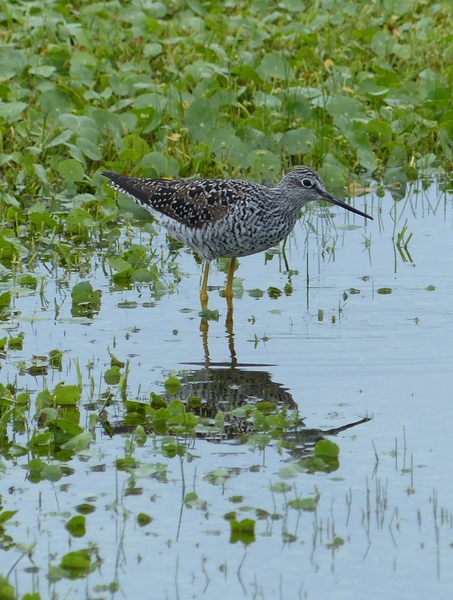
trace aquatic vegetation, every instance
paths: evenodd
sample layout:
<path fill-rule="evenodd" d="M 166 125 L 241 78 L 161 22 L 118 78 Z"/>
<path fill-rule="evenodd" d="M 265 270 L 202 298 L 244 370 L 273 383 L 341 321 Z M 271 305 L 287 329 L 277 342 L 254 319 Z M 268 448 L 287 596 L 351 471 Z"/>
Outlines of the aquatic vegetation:
<path fill-rule="evenodd" d="M 215 3 L 208 1 L 70 3 L 37 1 L 3 3 L 0 12 L 0 361 L 0 597 L 36 600 L 40 598 L 138 596 L 140 581 L 161 582 L 156 594 L 206 596 L 220 582 L 228 582 L 230 596 L 270 596 L 279 575 L 278 597 L 329 593 L 326 587 L 341 580 L 335 557 L 352 557 L 353 566 L 342 563 L 349 579 L 370 569 L 366 560 L 376 546 L 391 576 L 397 576 L 400 563 L 431 568 L 430 594 L 444 583 L 443 558 L 451 543 L 452 518 L 442 454 L 442 423 L 428 423 L 439 388 L 420 389 L 419 373 L 440 383 L 451 362 L 443 344 L 451 313 L 438 300 L 449 291 L 449 253 L 436 249 L 437 274 L 424 242 L 438 239 L 449 218 L 417 228 L 417 215 L 448 214 L 453 143 L 452 4 L 417 0 L 376 3 L 286 0 Z M 123 196 L 117 197 L 99 174 L 106 169 L 152 177 L 240 177 L 272 184 L 294 165 L 304 163 L 315 168 L 338 194 L 367 194 L 379 228 L 365 234 L 349 221 L 334 227 L 326 209 L 309 208 L 300 224 L 307 243 L 298 254 L 294 240 L 266 253 L 249 280 L 235 278 L 233 290 L 247 308 L 229 337 L 224 334 L 221 308 L 202 312 L 202 328 L 185 286 L 199 275 L 196 259 Z M 344 275 L 325 286 L 312 264 L 331 267 L 351 239 L 358 240 L 353 260 L 341 263 Z M 273 380 L 270 347 L 279 345 L 283 362 L 298 359 L 290 390 Z M 401 438 L 401 416 L 423 422 L 423 436 L 393 443 L 394 429 Z M 244 356 L 247 346 L 261 356 L 259 366 L 237 364 L 234 334 Z M 416 283 L 397 280 L 396 266 L 416 274 L 422 260 L 430 264 Z M 357 377 L 366 358 L 377 367 L 367 389 Z M 416 343 L 437 353 L 428 370 L 414 350 Z M 366 343 L 351 377 L 350 350 L 361 337 Z M 342 437 L 341 428 L 313 429 L 326 421 L 358 426 Z M 407 363 L 416 365 L 406 380 L 417 387 L 394 385 Z M 380 423 L 354 422 L 372 406 Z M 306 330 L 297 334 L 297 357 L 291 356 L 293 331 L 302 323 Z M 221 358 L 208 368 L 209 341 Z M 183 337 L 189 340 L 183 361 L 175 350 Z M 171 316 L 159 311 L 164 299 L 173 306 Z M 398 392 L 408 402 L 397 416 Z M 263 265 L 279 274 L 267 282 Z M 373 273 L 374 261 L 392 268 Z M 435 202 L 425 198 L 435 180 Z M 404 573 L 404 586 L 419 585 Z M 252 555 L 259 546 L 267 561 Z M 296 561 L 297 577 L 286 567 Z"/>

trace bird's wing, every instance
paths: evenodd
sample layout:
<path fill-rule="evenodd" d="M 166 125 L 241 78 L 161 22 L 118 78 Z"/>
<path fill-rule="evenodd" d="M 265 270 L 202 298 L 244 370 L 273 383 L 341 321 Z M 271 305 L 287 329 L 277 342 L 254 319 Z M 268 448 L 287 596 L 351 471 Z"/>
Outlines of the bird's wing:
<path fill-rule="evenodd" d="M 111 180 L 114 188 L 130 196 L 139 204 L 157 216 L 164 215 L 190 227 L 197 228 L 226 217 L 233 206 L 243 201 L 248 195 L 248 188 L 257 185 L 246 181 L 217 179 L 207 180 L 168 180 L 133 178 L 112 173 L 104 173 Z"/>

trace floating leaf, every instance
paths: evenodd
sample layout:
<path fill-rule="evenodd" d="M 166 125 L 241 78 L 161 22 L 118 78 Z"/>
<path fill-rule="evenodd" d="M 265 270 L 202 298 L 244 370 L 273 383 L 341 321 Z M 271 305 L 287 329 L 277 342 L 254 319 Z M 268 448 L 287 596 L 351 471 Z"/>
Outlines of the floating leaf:
<path fill-rule="evenodd" d="M 203 141 L 206 137 L 211 128 L 218 124 L 219 118 L 218 108 L 207 100 L 203 99 L 196 99 L 189 107 L 186 112 L 185 119 L 185 123 L 188 129 L 190 136 L 197 141 Z"/>
<path fill-rule="evenodd" d="M 118 385 L 121 379 L 121 372 L 118 366 L 113 366 L 104 373 L 104 381 L 109 385 Z"/>
<path fill-rule="evenodd" d="M 115 281 L 122 279 L 130 279 L 134 271 L 130 263 L 121 258 L 110 258 L 108 262 L 111 268 L 116 272 L 113 277 L 114 277 Z"/>
<path fill-rule="evenodd" d="M 62 447 L 63 449 L 72 450 L 77 453 L 82 451 L 86 449 L 93 440 L 93 436 L 88 432 L 82 432 L 81 434 L 75 435 L 65 443 L 64 443 Z"/>
<path fill-rule="evenodd" d="M 258 179 L 273 177 L 273 174 L 278 174 L 281 169 L 281 160 L 279 156 L 267 150 L 254 150 L 247 155 L 247 162 L 252 171 L 254 177 Z"/>
<path fill-rule="evenodd" d="M 315 134 L 310 130 L 306 128 L 300 128 L 298 129 L 290 130 L 283 134 L 280 140 L 280 146 L 284 152 L 290 155 L 307 154 L 312 151 L 316 141 Z"/>
<path fill-rule="evenodd" d="M 137 522 L 140 527 L 142 527 L 146 526 L 151 523 L 153 519 L 148 515 L 142 512 L 137 515 Z"/>
<path fill-rule="evenodd" d="M 4 577 L 0 576 L 0 599 L 3 600 L 16 600 L 17 597 L 15 589 L 12 586 Z"/>
<path fill-rule="evenodd" d="M 10 306 L 11 302 L 11 296 L 10 292 L 4 292 L 0 294 L 0 310 L 2 310 L 5 308 Z"/>
<path fill-rule="evenodd" d="M 58 89 L 55 89 L 44 91 L 39 98 L 39 103 L 41 106 L 44 113 L 50 113 L 52 117 L 65 112 L 70 108 L 71 104 L 70 96 L 64 90 Z M 49 67 L 52 71 L 46 75 L 47 77 L 52 74 L 55 69 L 54 67 Z"/>
<path fill-rule="evenodd" d="M 76 138 L 76 145 L 86 157 L 92 160 L 98 161 L 102 159 L 102 152 L 98 145 L 87 138 L 81 137 Z"/>
<path fill-rule="evenodd" d="M 168 427 L 167 422 L 170 417 L 171 419 L 172 413 L 166 408 L 160 408 L 155 412 L 152 423 L 153 427 L 157 433 L 163 435 L 168 431 Z"/>
<path fill-rule="evenodd" d="M 332 458 L 336 458 L 339 456 L 340 450 L 339 446 L 335 443 L 327 439 L 323 439 L 318 441 L 315 447 L 314 452 L 315 456 L 319 457 Z"/>
<path fill-rule="evenodd" d="M 179 379 L 177 377 L 171 376 L 165 382 L 165 388 L 169 393 L 174 395 L 175 394 L 179 391 L 181 387 L 181 383 Z"/>
<path fill-rule="evenodd" d="M 70 552 L 63 556 L 60 563 L 60 566 L 65 569 L 71 570 L 81 575 L 84 574 L 88 574 L 91 565 L 90 552 L 87 550 L 81 550 L 79 551 Z"/>
<path fill-rule="evenodd" d="M 116 460 L 116 466 L 118 470 L 123 471 L 128 471 L 128 470 L 136 468 L 138 464 L 135 458 L 131 457 L 132 456 L 128 456 L 124 458 L 120 458 Z"/>
<path fill-rule="evenodd" d="M 330 473 L 338 469 L 339 467 L 339 462 L 337 458 L 333 457 L 317 456 L 304 458 L 300 462 L 300 466 L 302 469 L 311 473 L 317 472 Z"/>
<path fill-rule="evenodd" d="M 73 537 L 83 537 L 86 533 L 86 519 L 83 515 L 79 515 L 70 519 L 65 525 L 65 527 Z"/>
<path fill-rule="evenodd" d="M 347 96 L 333 96 L 328 99 L 326 108 L 328 112 L 333 118 L 336 123 L 341 127 L 342 120 L 348 121 L 361 119 L 367 121 L 365 106 L 362 103 L 355 99 Z"/>
<path fill-rule="evenodd" d="M 20 120 L 22 118 L 22 114 L 25 110 L 27 108 L 27 104 L 23 102 L 0 102 L 0 119 L 3 118 L 7 122 L 12 122 Z"/>
<path fill-rule="evenodd" d="M 144 176 L 151 177 L 176 177 L 179 172 L 179 164 L 173 157 L 169 157 L 157 152 L 150 152 L 145 154 L 141 160 L 140 166 L 143 171 Z"/>
<path fill-rule="evenodd" d="M 100 307 L 101 293 L 99 290 L 94 291 L 91 282 L 80 282 L 73 287 L 71 293 L 71 297 L 74 304 L 78 305 L 83 304 L 87 304 L 91 305 L 96 308 Z"/>
<path fill-rule="evenodd" d="M 80 388 L 76 385 L 66 385 L 58 384 L 55 389 L 54 396 L 54 406 L 65 405 L 74 405 L 78 403 L 80 399 L 81 395 Z"/>
<path fill-rule="evenodd" d="M 70 182 L 83 181 L 85 173 L 83 166 L 77 161 L 73 159 L 67 159 L 58 164 L 58 170 L 63 179 Z"/>
<path fill-rule="evenodd" d="M 259 66 L 258 71 L 266 79 L 277 79 L 287 81 L 293 78 L 293 70 L 289 62 L 284 55 L 274 52 L 266 53 Z"/>

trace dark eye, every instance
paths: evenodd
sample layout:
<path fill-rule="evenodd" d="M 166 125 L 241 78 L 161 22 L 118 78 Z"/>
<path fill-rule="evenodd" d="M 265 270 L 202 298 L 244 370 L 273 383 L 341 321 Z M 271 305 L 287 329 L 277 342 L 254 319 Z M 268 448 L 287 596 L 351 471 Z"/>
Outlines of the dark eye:
<path fill-rule="evenodd" d="M 307 178 L 305 180 L 304 178 L 301 182 L 303 186 L 309 188 L 310 186 L 311 188 L 313 184 L 311 180 Z"/>

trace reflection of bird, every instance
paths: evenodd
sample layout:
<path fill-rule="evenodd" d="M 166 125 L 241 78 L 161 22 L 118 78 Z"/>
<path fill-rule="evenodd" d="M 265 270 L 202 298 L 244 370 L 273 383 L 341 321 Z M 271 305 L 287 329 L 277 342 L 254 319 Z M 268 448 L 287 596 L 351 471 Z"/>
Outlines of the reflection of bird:
<path fill-rule="evenodd" d="M 372 418 L 366 417 L 358 421 L 334 428 L 326 430 L 316 429 L 305 429 L 300 427 L 296 430 L 285 432 L 284 439 L 286 444 L 286 448 L 293 458 L 303 457 L 305 455 L 312 452 L 317 442 L 325 438 L 325 436 L 335 436 L 339 433 L 361 424 L 369 422 Z"/>
<path fill-rule="evenodd" d="M 286 406 L 293 410 L 297 409 L 297 404 L 290 393 L 280 384 L 273 381 L 270 373 L 266 371 L 248 369 L 217 367 L 210 366 L 201 369 L 184 371 L 180 380 L 182 385 L 178 395 L 181 400 L 186 401 L 195 395 L 203 400 L 204 411 L 212 417 L 220 410 L 228 411 L 246 404 L 255 404 L 259 402 L 269 402 L 274 403 L 280 407 Z"/>
<path fill-rule="evenodd" d="M 104 176 L 110 179 L 114 188 L 130 196 L 160 221 L 174 237 L 191 247 L 205 260 L 206 264 L 200 296 L 203 308 L 207 306 L 207 287 L 210 261 L 214 259 L 232 257 L 225 293 L 230 307 L 233 293 L 232 286 L 236 258 L 264 251 L 282 241 L 294 228 L 301 208 L 311 201 L 324 199 L 368 219 L 372 217 L 345 203 L 328 192 L 322 179 L 314 170 L 304 167 L 299 167 L 286 175 L 273 189 L 257 183 L 241 180 L 208 179 L 204 180 L 171 180 L 134 178 L 110 172 L 103 172 Z"/>
<path fill-rule="evenodd" d="M 297 410 L 298 405 L 288 390 L 278 383 L 273 381 L 270 373 L 266 371 L 246 369 L 235 367 L 209 367 L 181 372 L 181 387 L 178 393 L 178 398 L 189 407 L 192 412 L 212 423 L 218 414 L 225 414 L 224 428 L 222 432 L 207 429 L 206 433 L 201 435 L 207 439 L 216 439 L 223 438 L 239 440 L 244 434 L 256 432 L 256 425 L 250 417 L 250 413 L 239 415 L 234 413 L 235 409 L 254 406 L 264 412 L 268 411 L 279 414 L 286 408 L 292 411 Z M 169 393 L 167 399 L 169 403 L 173 398 Z"/>

